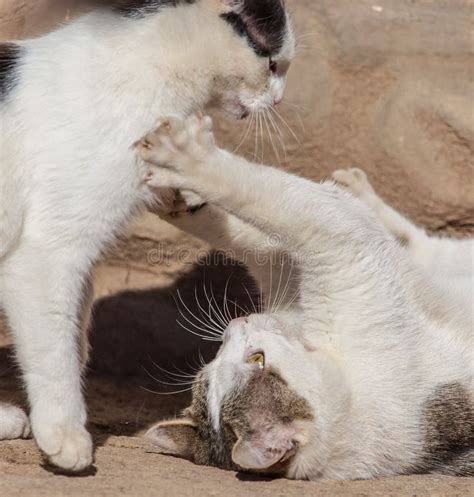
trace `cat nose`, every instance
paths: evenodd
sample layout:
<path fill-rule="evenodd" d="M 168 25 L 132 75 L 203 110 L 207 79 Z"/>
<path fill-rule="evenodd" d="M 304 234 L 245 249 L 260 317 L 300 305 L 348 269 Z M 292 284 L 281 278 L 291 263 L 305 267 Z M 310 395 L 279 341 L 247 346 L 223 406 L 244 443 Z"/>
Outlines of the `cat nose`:
<path fill-rule="evenodd" d="M 283 98 L 283 97 L 278 96 L 280 97 L 275 97 L 274 100 L 274 104 L 275 106 L 280 104 L 282 102 Z"/>

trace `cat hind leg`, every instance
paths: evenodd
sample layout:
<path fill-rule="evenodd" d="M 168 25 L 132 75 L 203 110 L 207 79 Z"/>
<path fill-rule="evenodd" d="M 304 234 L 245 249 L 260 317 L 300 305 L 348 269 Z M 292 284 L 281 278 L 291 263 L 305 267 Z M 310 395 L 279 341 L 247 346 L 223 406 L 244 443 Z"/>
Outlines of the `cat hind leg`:
<path fill-rule="evenodd" d="M 370 183 L 365 172 L 357 168 L 335 170 L 332 176 L 335 181 L 344 187 L 374 211 L 386 229 L 398 240 L 404 245 L 410 246 L 416 241 L 427 238 L 425 232 L 416 226 L 398 212 L 383 201 L 377 194 Z"/>

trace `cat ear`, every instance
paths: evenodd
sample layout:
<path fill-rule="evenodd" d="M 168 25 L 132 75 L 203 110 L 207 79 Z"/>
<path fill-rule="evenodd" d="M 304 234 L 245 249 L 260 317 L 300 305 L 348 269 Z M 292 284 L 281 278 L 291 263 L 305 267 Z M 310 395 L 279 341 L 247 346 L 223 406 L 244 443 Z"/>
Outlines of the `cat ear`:
<path fill-rule="evenodd" d="M 191 460 L 194 458 L 194 450 L 198 436 L 195 425 L 191 419 L 187 418 L 178 419 L 160 422 L 148 430 L 145 436 L 156 445 L 160 453 L 182 457 Z"/>
<path fill-rule="evenodd" d="M 278 424 L 270 428 L 261 430 L 247 437 L 239 437 L 232 450 L 232 459 L 235 464 L 244 469 L 264 470 L 269 468 L 281 461 L 288 459 L 296 451 L 296 444 L 292 441 L 297 432 L 295 428 L 289 425 Z"/>

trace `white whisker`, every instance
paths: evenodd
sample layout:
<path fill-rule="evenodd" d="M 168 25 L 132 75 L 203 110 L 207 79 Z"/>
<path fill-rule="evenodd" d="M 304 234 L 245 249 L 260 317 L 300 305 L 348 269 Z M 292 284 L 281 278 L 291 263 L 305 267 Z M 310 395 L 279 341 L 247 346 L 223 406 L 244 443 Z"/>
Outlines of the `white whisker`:
<path fill-rule="evenodd" d="M 222 340 L 221 336 L 213 335 L 204 335 L 196 332 L 190 329 L 178 320 L 177 319 L 177 324 L 190 333 L 203 339 L 207 341 L 212 341 L 221 342 Z"/>
<path fill-rule="evenodd" d="M 213 287 L 211 281 L 210 287 L 211 295 L 214 302 L 216 306 L 216 311 L 218 311 L 222 321 L 224 329 L 228 326 L 228 320 L 225 315 L 223 310 L 220 308 L 214 293 Z"/>
<path fill-rule="evenodd" d="M 157 378 L 153 375 L 145 368 L 144 369 L 144 370 L 148 376 L 158 383 L 169 386 L 188 386 L 192 385 L 196 382 L 194 381 L 188 381 L 184 382 L 182 381 L 178 381 L 172 382 L 174 383 L 164 381 Z"/>
<path fill-rule="evenodd" d="M 294 112 L 299 122 L 301 129 L 303 133 L 306 133 L 306 128 L 303 119 L 301 118 L 301 114 L 300 114 L 304 109 L 300 106 L 291 102 L 284 102 L 284 106 L 288 106 L 293 107 L 291 110 Z"/>
<path fill-rule="evenodd" d="M 264 114 L 263 112 L 263 116 L 266 128 L 272 147 L 273 150 L 277 159 L 278 163 L 280 163 L 280 157 L 271 132 L 267 117 L 268 113 L 266 110 Z"/>
<path fill-rule="evenodd" d="M 178 394 L 187 392 L 192 391 L 192 387 L 176 391 L 170 392 L 162 392 L 151 390 L 147 388 L 142 386 L 141 388 L 146 391 L 153 394 L 158 395 L 176 395 Z"/>
<path fill-rule="evenodd" d="M 190 365 L 188 364 L 194 371 L 193 373 L 187 373 L 179 368 L 175 366 L 175 367 L 178 372 L 177 373 L 172 371 L 167 370 L 152 360 L 151 363 L 152 361 L 153 366 L 160 370 L 162 372 L 169 376 L 181 378 L 195 378 L 197 370 Z"/>
<path fill-rule="evenodd" d="M 254 312 L 257 313 L 258 313 L 257 308 L 256 308 L 254 300 L 246 286 L 242 284 L 242 286 L 246 292 L 253 307 Z"/>
<path fill-rule="evenodd" d="M 258 143 L 258 115 L 259 114 L 255 113 L 255 144 L 254 157 L 254 161 L 257 161 L 258 151 L 259 150 Z"/>
<path fill-rule="evenodd" d="M 292 279 L 291 278 L 293 270 L 294 265 L 292 264 L 291 264 L 289 273 L 288 274 L 285 286 L 279 299 L 277 305 L 276 310 L 280 310 L 281 307 L 287 296 L 287 294 L 290 288 Z M 282 267 L 283 269 L 283 264 Z"/>
<path fill-rule="evenodd" d="M 225 286 L 223 300 L 223 305 L 224 313 L 227 318 L 229 322 L 232 321 L 232 317 L 229 308 L 227 304 L 227 298 L 228 286 L 232 275 L 229 275 Z"/>
<path fill-rule="evenodd" d="M 202 317 L 202 315 L 211 321 L 212 325 L 212 329 L 217 332 L 222 333 L 223 329 L 220 323 L 219 323 L 212 317 L 211 313 L 207 311 L 202 307 L 199 299 L 197 295 L 197 287 L 195 287 L 195 300 L 198 306 L 198 309 L 201 315 Z"/>
<path fill-rule="evenodd" d="M 201 351 L 202 350 L 198 349 L 199 365 L 200 363 L 201 368 L 204 368 L 206 365 L 206 363 L 201 353 Z"/>
<path fill-rule="evenodd" d="M 254 117 L 254 113 L 251 113 L 250 118 L 245 131 L 243 137 L 240 142 L 238 146 L 234 149 L 233 153 L 235 154 L 242 146 L 246 140 L 250 132 L 251 128 L 253 124 Z"/>
<path fill-rule="evenodd" d="M 280 128 L 271 113 L 269 111 L 268 116 L 268 117 L 272 126 L 276 133 L 279 142 L 284 154 L 284 158 L 286 162 L 287 156 L 286 147 L 284 143 L 283 137 L 283 133 L 282 133 Z"/>
<path fill-rule="evenodd" d="M 212 282 L 210 282 L 210 290 L 211 296 L 210 298 L 207 292 L 207 288 L 205 279 L 204 278 L 203 286 L 204 294 L 209 306 L 209 312 L 213 312 L 214 315 L 220 324 L 221 332 L 226 328 L 228 324 L 218 304 L 213 291 Z M 215 303 L 215 308 L 214 306 Z"/>
<path fill-rule="evenodd" d="M 300 289 L 298 289 L 295 293 L 295 294 L 290 301 L 285 304 L 285 308 L 287 309 L 290 308 L 293 303 L 299 298 L 300 294 Z"/>
<path fill-rule="evenodd" d="M 204 293 L 206 300 L 208 303 L 208 312 L 210 316 L 212 312 L 220 324 L 219 325 L 223 331 L 226 328 L 227 324 L 225 320 L 221 315 L 220 311 L 218 308 L 214 308 L 213 302 L 211 297 L 208 295 L 206 286 L 204 281 L 203 287 Z M 217 302 L 216 305 L 217 307 Z"/>
<path fill-rule="evenodd" d="M 271 107 L 269 108 L 274 112 L 275 116 L 277 116 L 295 139 L 297 143 L 301 145 L 301 143 L 299 139 L 293 130 L 284 118 L 275 108 Z"/>
<path fill-rule="evenodd" d="M 199 323 L 205 327 L 216 332 L 222 331 L 218 328 L 214 328 L 204 321 L 195 315 L 189 308 L 184 301 L 179 290 L 177 290 L 177 294 L 181 303 L 188 313 Z M 194 324 L 188 320 L 184 315 L 184 312 L 180 314 L 190 323 L 188 324 Z M 179 305 L 178 308 L 180 310 Z"/>
<path fill-rule="evenodd" d="M 211 329 L 207 328 L 203 328 L 197 325 L 188 319 L 180 309 L 178 309 L 179 312 L 182 318 L 191 326 L 195 329 L 202 332 L 207 334 L 209 336 L 219 337 L 221 336 L 221 332 L 214 331 Z"/>
<path fill-rule="evenodd" d="M 267 308 L 271 308 L 272 299 L 273 287 L 273 257 L 271 253 L 270 254 L 270 277 L 269 294 L 267 304 Z"/>
<path fill-rule="evenodd" d="M 269 312 L 273 313 L 275 310 L 275 306 L 277 302 L 277 298 L 279 301 L 279 295 L 281 284 L 283 273 L 283 266 L 281 263 L 280 268 L 280 273 L 277 290 L 272 304 L 271 311 Z"/>
<path fill-rule="evenodd" d="M 200 323 L 204 326 L 204 328 L 191 321 L 183 312 L 179 306 L 177 306 L 178 311 L 183 319 L 191 326 L 198 330 L 208 334 L 212 336 L 220 336 L 222 331 L 222 330 L 212 328 L 206 323 L 198 319 L 188 308 L 183 301 L 183 304 L 190 315 L 196 319 Z"/>
<path fill-rule="evenodd" d="M 242 306 L 238 304 L 236 300 L 229 300 L 230 303 L 234 305 L 234 307 L 236 318 L 237 316 L 237 309 L 238 309 L 245 315 L 251 314 L 247 308 L 243 308 Z"/>

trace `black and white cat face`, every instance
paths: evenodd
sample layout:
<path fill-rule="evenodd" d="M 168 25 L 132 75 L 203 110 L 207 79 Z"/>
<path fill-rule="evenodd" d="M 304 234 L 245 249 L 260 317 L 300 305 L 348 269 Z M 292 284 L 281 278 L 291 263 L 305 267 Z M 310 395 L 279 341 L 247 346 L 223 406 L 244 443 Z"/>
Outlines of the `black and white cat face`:
<path fill-rule="evenodd" d="M 170 12 L 187 24 L 188 30 L 186 34 L 195 46 L 186 48 L 193 60 L 183 62 L 189 69 L 189 78 L 193 71 L 208 72 L 206 80 L 210 82 L 209 95 L 209 105 L 218 109 L 233 118 L 243 118 L 254 112 L 258 112 L 280 103 L 284 96 L 287 72 L 295 55 L 295 38 L 291 21 L 283 0 L 122 0 L 119 10 L 123 16 L 139 19 L 166 12 L 169 17 Z M 175 47 L 183 40 L 181 38 L 173 42 Z"/>
<path fill-rule="evenodd" d="M 221 94 L 223 108 L 232 115 L 239 117 L 266 109 L 281 102 L 285 93 L 286 76 L 292 60 L 295 55 L 295 39 L 290 18 L 285 8 L 283 0 L 223 0 L 224 4 L 228 4 L 229 10 L 221 14 L 221 19 L 231 26 L 234 33 L 241 40 L 232 40 L 233 49 L 229 44 L 229 50 L 235 51 L 233 56 L 235 63 L 234 67 L 229 71 L 229 78 L 227 88 Z"/>
<path fill-rule="evenodd" d="M 159 423 L 148 431 L 148 436 L 161 452 L 185 457 L 199 464 L 213 465 L 226 469 L 243 469 L 285 476 L 301 447 L 313 438 L 314 424 L 314 405 L 311 399 L 312 394 L 307 385 L 316 390 L 321 379 L 304 345 L 294 338 L 276 318 L 263 314 L 236 319 L 230 323 L 223 336 L 223 344 L 216 358 L 199 373 L 193 389 L 193 402 L 180 419 Z"/>

